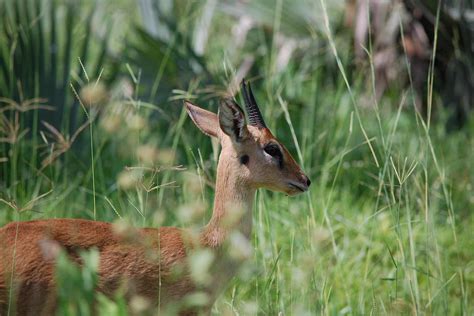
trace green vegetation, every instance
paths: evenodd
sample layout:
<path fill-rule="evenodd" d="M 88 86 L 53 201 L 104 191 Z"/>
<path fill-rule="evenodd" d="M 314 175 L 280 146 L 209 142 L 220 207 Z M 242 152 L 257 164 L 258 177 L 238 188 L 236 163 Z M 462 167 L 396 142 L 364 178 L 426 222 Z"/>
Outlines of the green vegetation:
<path fill-rule="evenodd" d="M 77 4 L 73 1 L 1 1 L 0 8 L 0 225 L 20 220 L 68 217 L 110 221 L 126 220 L 136 226 L 202 226 L 210 217 L 218 148 L 194 126 L 182 107 L 182 99 L 189 99 L 216 113 L 218 98 L 224 95 L 236 76 L 244 74 L 253 84 L 253 89 L 270 129 L 288 148 L 312 180 L 310 192 L 292 198 L 276 193 L 259 190 L 254 211 L 253 255 L 214 306 L 213 313 L 231 315 L 287 315 L 394 314 L 472 315 L 474 311 L 474 216 L 474 126 L 472 117 L 459 131 L 448 132 L 445 126 L 452 109 L 442 107 L 443 101 L 435 86 L 451 84 L 437 81 L 437 72 L 427 74 L 427 118 L 415 110 L 413 88 L 396 86 L 387 90 L 381 98 L 374 98 L 376 80 L 372 62 L 362 69 L 354 66 L 350 31 L 342 29 L 343 2 L 322 0 L 310 5 L 305 1 L 258 2 L 247 7 L 228 1 L 169 1 L 148 11 L 126 1 Z M 84 270 L 70 265 L 66 256 L 60 256 L 57 273 L 61 315 L 87 315 L 85 306 L 93 300 L 97 252 L 83 252 Z M 96 298 L 103 315 L 126 315 L 125 302 L 100 296 Z M 247 32 L 243 12 L 258 20 Z M 63 280 L 77 280 L 75 288 Z M 289 59 L 283 56 L 295 44 Z M 407 73 L 407 62 L 400 66 Z"/>

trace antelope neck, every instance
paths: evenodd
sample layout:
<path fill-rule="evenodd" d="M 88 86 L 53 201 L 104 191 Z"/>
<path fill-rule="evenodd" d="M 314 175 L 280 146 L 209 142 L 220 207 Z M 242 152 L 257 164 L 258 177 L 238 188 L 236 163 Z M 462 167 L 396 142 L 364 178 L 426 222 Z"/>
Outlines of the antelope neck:
<path fill-rule="evenodd" d="M 231 165 L 230 161 L 221 154 L 217 169 L 216 187 L 214 200 L 213 213 L 211 219 L 203 231 L 202 240 L 205 245 L 211 247 L 218 247 L 224 242 L 229 233 L 236 230 L 243 234 L 246 238 L 250 238 L 252 227 L 252 210 L 256 189 L 251 187 L 242 180 L 238 171 Z"/>

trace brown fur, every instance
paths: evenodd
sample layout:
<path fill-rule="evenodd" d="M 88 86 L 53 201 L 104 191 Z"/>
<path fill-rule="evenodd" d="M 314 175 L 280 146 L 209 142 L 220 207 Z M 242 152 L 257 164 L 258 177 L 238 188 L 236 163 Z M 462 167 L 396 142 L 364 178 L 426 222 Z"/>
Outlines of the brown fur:
<path fill-rule="evenodd" d="M 16 298 L 13 304 L 18 315 L 47 315 L 53 313 L 55 306 L 54 277 L 54 260 L 46 258 L 40 242 L 46 240 L 57 243 L 71 255 L 80 249 L 97 248 L 100 253 L 99 275 L 100 279 L 98 290 L 108 295 L 114 294 L 124 282 L 127 282 L 127 296 L 139 295 L 153 302 L 160 300 L 163 304 L 178 300 L 195 289 L 188 276 L 172 277 L 172 268 L 184 262 L 187 250 L 192 248 L 192 240 L 185 245 L 186 232 L 175 227 L 163 227 L 159 229 L 142 229 L 136 231 L 136 239 L 118 235 L 109 223 L 75 219 L 55 219 L 49 220 L 11 223 L 0 229 L 0 243 L 6 246 L 1 249 L 0 275 L 0 315 L 6 314 L 9 289 L 14 289 Z M 8 283 L 13 272 L 13 284 Z"/>

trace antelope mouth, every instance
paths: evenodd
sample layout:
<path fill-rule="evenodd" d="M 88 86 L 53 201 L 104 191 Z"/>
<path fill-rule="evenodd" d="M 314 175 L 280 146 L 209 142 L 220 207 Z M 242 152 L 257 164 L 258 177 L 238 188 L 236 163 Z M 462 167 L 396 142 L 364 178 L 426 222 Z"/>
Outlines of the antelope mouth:
<path fill-rule="evenodd" d="M 288 186 L 293 190 L 297 192 L 303 192 L 307 191 L 308 188 L 305 186 L 304 186 L 296 183 L 290 182 L 292 183 L 288 183 Z"/>

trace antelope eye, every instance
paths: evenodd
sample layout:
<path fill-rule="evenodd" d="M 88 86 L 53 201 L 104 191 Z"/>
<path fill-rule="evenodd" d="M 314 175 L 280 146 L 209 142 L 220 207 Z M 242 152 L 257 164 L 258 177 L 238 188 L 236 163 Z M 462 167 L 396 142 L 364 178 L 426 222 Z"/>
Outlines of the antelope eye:
<path fill-rule="evenodd" d="M 268 144 L 263 148 L 266 153 L 276 159 L 281 170 L 282 168 L 283 170 L 283 156 L 281 151 L 278 145 L 271 143 L 269 144 Z"/>
<path fill-rule="evenodd" d="M 277 157 L 277 158 L 282 156 L 281 152 L 279 148 L 276 144 L 269 144 L 264 147 L 264 151 L 268 154 L 273 157 Z"/>

